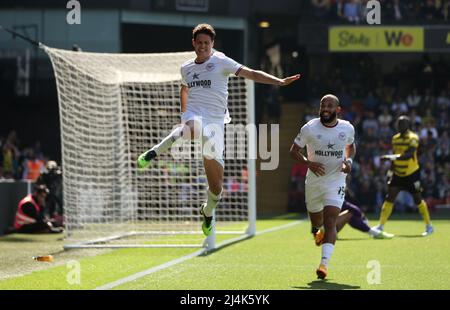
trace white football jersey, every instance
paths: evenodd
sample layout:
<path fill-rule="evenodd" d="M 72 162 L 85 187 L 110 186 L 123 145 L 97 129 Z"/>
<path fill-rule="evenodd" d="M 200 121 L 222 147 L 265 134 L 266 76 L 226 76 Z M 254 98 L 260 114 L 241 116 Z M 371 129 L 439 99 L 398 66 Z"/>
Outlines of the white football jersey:
<path fill-rule="evenodd" d="M 230 74 L 238 75 L 242 65 L 218 51 L 214 51 L 208 60 L 200 64 L 196 63 L 194 59 L 185 62 L 181 67 L 182 85 L 189 87 L 187 105 L 187 109 L 193 112 L 197 115 L 211 119 L 222 118 L 228 114 L 227 106 L 228 92 L 228 80 Z"/>
<path fill-rule="evenodd" d="M 345 177 L 345 173 L 341 172 L 343 162 L 345 158 L 345 146 L 354 143 L 354 127 L 350 122 L 339 119 L 336 125 L 332 127 L 327 127 L 322 124 L 319 118 L 314 118 L 304 125 L 295 139 L 294 143 L 295 143 L 302 148 L 307 147 L 307 156 L 310 161 L 322 163 L 325 169 L 325 175 L 321 177 L 317 177 L 314 173 L 308 170 L 307 175 L 307 180 L 312 181 L 319 180 L 324 177 Z"/>

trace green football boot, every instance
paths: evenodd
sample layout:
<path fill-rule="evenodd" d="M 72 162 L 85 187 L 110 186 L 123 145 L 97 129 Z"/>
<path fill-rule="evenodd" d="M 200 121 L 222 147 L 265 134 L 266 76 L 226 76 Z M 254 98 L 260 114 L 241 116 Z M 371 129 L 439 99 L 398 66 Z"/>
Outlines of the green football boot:
<path fill-rule="evenodd" d="M 209 236 L 211 234 L 213 226 L 213 216 L 209 217 L 205 216 L 205 215 L 203 211 L 204 207 L 206 207 L 206 203 L 203 203 L 200 207 L 200 213 L 203 217 L 202 230 L 205 236 Z"/>
<path fill-rule="evenodd" d="M 143 153 L 139 156 L 137 161 L 137 165 L 139 169 L 143 169 L 147 168 L 150 164 L 150 161 L 156 157 L 157 155 L 155 151 L 153 150 L 149 150 Z"/>

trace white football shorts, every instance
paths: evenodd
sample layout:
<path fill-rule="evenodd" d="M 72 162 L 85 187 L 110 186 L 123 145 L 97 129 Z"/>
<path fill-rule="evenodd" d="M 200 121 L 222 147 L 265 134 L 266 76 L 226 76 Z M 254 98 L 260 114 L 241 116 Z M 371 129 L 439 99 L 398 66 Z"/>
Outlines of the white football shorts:
<path fill-rule="evenodd" d="M 333 206 L 341 208 L 345 198 L 346 181 L 345 177 L 337 177 L 332 178 L 326 177 L 317 179 L 313 182 L 308 183 L 308 179 L 305 183 L 305 197 L 306 205 L 308 212 L 312 213 L 316 213 L 322 211 L 325 206 Z"/>
<path fill-rule="evenodd" d="M 188 110 L 182 114 L 181 119 L 183 124 L 193 119 L 198 124 L 202 131 L 202 151 L 203 157 L 209 159 L 213 159 L 220 163 L 224 168 L 224 161 L 223 157 L 224 151 L 224 117 L 219 117 L 216 119 L 211 119 L 202 117 L 193 112 Z"/>

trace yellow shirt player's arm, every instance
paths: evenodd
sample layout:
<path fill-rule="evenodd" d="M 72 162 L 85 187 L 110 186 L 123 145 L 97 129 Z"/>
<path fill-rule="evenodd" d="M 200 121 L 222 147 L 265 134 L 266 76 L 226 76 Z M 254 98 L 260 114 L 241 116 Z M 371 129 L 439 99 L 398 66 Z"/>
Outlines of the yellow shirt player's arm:
<path fill-rule="evenodd" d="M 418 139 L 416 138 L 411 138 L 410 144 L 408 149 L 399 157 L 398 156 L 397 160 L 408 160 L 412 158 L 413 158 L 419 144 Z"/>
<path fill-rule="evenodd" d="M 185 112 L 187 107 L 187 101 L 189 88 L 187 86 L 183 85 L 182 85 L 180 89 L 180 96 L 181 112 Z"/>
<path fill-rule="evenodd" d="M 412 158 L 416 150 L 416 148 L 411 147 L 407 149 L 404 153 L 404 154 L 396 158 L 396 160 L 408 160 Z"/>

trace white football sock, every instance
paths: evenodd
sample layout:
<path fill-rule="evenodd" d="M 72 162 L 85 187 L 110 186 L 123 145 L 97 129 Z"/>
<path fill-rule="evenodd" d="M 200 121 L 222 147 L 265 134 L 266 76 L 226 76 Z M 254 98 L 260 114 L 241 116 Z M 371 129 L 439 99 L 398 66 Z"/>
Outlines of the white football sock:
<path fill-rule="evenodd" d="M 155 151 L 157 155 L 159 155 L 165 152 L 172 146 L 174 142 L 182 136 L 183 130 L 183 126 L 180 126 L 176 128 L 158 144 L 151 149 Z"/>
<path fill-rule="evenodd" d="M 330 259 L 334 249 L 334 245 L 330 243 L 324 243 L 322 246 L 322 252 L 321 265 L 324 265 L 326 268 L 328 265 L 328 263 Z"/>
<path fill-rule="evenodd" d="M 379 235 L 382 231 L 379 230 L 373 227 L 367 232 L 370 236 L 374 236 L 372 237 Z"/>
<path fill-rule="evenodd" d="M 223 191 L 223 188 L 221 191 L 217 196 L 208 189 L 207 192 L 207 203 L 203 210 L 204 214 L 208 217 L 212 216 L 214 210 L 218 204 L 221 198 L 221 195 Z"/>

